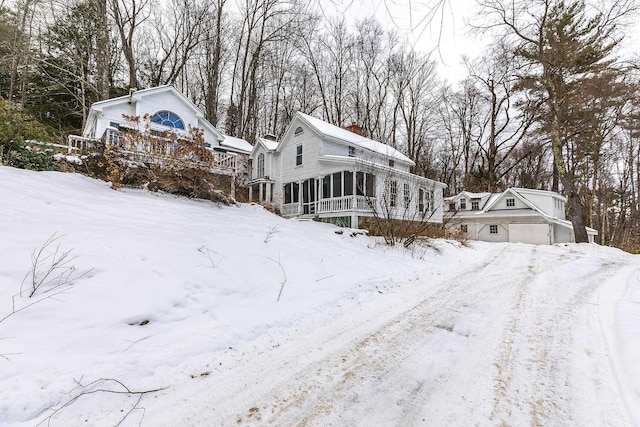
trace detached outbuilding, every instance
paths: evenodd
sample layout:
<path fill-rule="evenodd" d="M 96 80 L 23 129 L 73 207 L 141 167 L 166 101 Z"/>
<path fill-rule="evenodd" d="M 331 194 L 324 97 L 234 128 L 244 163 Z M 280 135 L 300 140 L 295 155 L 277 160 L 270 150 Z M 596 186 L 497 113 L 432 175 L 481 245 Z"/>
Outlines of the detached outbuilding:
<path fill-rule="evenodd" d="M 455 230 L 467 235 L 468 239 L 492 242 L 515 242 L 535 244 L 575 243 L 575 236 L 572 224 L 565 217 L 566 198 L 556 192 L 519 188 L 510 188 L 501 193 L 473 193 L 464 191 L 454 196 L 446 198 L 444 203 L 445 215 L 448 230 Z M 597 233 L 595 229 L 587 228 L 589 242 L 593 242 Z"/>

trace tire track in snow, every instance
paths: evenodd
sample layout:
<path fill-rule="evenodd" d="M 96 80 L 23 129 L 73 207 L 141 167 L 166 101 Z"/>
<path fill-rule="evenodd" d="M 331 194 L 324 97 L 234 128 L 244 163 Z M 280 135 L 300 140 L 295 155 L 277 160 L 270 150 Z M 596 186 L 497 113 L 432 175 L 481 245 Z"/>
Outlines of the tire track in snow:
<path fill-rule="evenodd" d="M 319 425 L 333 422 L 337 424 L 351 425 L 375 414 L 380 402 L 375 401 L 370 403 L 358 401 L 358 396 L 373 388 L 381 389 L 389 395 L 389 389 L 399 396 L 398 401 L 389 404 L 397 407 L 395 415 L 408 421 L 418 417 L 419 411 L 412 411 L 426 401 L 438 378 L 428 378 L 408 393 L 406 385 L 394 381 L 399 370 L 418 361 L 423 353 L 427 353 L 429 347 L 445 345 L 456 333 L 455 326 L 481 300 L 493 291 L 512 282 L 513 278 L 493 273 L 497 268 L 497 264 L 504 264 L 505 248 L 487 261 L 471 276 L 469 271 L 462 272 L 449 282 L 408 310 L 400 313 L 381 327 L 357 342 L 353 347 L 329 354 L 310 369 L 302 371 L 293 384 L 288 384 L 289 388 L 295 387 L 294 399 L 284 399 L 272 406 L 265 405 L 267 416 L 260 420 L 267 424 L 290 425 Z M 459 341 L 464 341 L 466 337 L 458 336 Z"/>
<path fill-rule="evenodd" d="M 565 258 L 561 264 L 540 266 L 534 281 L 521 288 L 518 298 L 504 332 L 504 336 L 496 361 L 497 371 L 494 402 L 491 418 L 492 422 L 511 425 L 526 422 L 531 425 L 547 425 L 551 422 L 567 425 L 586 425 L 599 422 L 584 414 L 584 402 L 578 402 L 586 396 L 575 396 L 576 390 L 586 389 L 575 385 L 580 380 L 571 365 L 581 356 L 574 340 L 578 323 L 586 321 L 578 315 L 606 279 L 620 264 L 603 265 L 595 271 L 580 271 L 580 257 L 573 259 Z M 617 407 L 614 397 L 609 402 L 603 401 L 608 394 L 596 389 L 591 406 L 605 408 Z M 574 276 L 569 283 L 559 283 L 555 276 L 563 271 L 573 271 Z M 609 366 L 595 365 L 596 370 L 587 374 L 600 378 Z M 603 353 L 602 345 L 590 337 L 592 350 L 598 355 Z M 605 414 L 599 421 L 605 423 L 613 421 Z M 569 268 L 570 264 L 576 264 L 576 268 Z"/>

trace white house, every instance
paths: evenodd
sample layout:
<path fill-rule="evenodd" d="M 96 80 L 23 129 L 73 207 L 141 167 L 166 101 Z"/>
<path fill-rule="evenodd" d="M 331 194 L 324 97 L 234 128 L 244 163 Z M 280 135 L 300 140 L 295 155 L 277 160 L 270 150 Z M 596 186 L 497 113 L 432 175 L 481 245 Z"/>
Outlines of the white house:
<path fill-rule="evenodd" d="M 250 185 L 250 198 L 261 202 L 274 203 L 285 217 L 308 217 L 355 228 L 363 218 L 377 215 L 386 218 L 442 223 L 442 205 L 444 184 L 410 173 L 410 167 L 414 165 L 413 161 L 390 146 L 364 137 L 359 133 L 346 130 L 305 114 L 297 112 L 281 140 L 277 141 L 272 135 L 258 138 L 251 154 L 252 166 Z M 359 131 L 358 126 L 351 126 L 352 130 Z"/>
<path fill-rule="evenodd" d="M 565 219 L 565 210 L 566 198 L 554 192 L 519 188 L 510 188 L 501 193 L 473 193 L 464 191 L 456 195 L 445 199 L 444 206 L 448 229 L 456 228 L 471 239 L 492 242 L 517 242 L 535 244 L 549 244 L 575 242 L 575 238 L 571 222 Z M 589 241 L 593 242 L 597 231 L 587 227 Z"/>
<path fill-rule="evenodd" d="M 92 105 L 81 136 L 73 135 L 69 137 L 69 152 L 82 152 L 98 151 L 108 143 L 117 143 L 123 131 L 133 129 L 141 131 L 160 132 L 170 130 L 187 137 L 190 128 L 196 128 L 202 131 L 205 146 L 213 151 L 215 165 L 221 168 L 235 170 L 237 163 L 237 154 L 248 154 L 252 148 L 246 141 L 226 136 L 212 125 L 204 116 L 202 111 L 173 85 L 166 85 L 132 92 L 128 95 L 97 102 Z M 125 117 L 148 118 L 148 122 L 130 120 Z M 153 154 L 162 155 L 163 151 L 154 146 Z M 165 150 L 172 149 L 168 144 Z"/>

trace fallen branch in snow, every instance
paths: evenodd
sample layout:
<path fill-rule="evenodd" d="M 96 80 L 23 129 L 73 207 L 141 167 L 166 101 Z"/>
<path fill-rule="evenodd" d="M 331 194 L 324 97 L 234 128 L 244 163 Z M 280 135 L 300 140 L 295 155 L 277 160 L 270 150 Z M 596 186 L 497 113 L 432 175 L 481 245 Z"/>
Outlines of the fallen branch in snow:
<path fill-rule="evenodd" d="M 71 395 L 80 388 L 80 392 L 59 407 L 50 409 L 52 413 L 35 426 L 37 427 L 45 423 L 49 425 L 55 415 L 75 402 L 82 397 L 97 393 L 104 393 L 117 394 L 131 396 L 137 396 L 136 402 L 114 426 L 118 426 L 122 424 L 133 411 L 137 409 L 142 409 L 144 418 L 144 408 L 139 408 L 138 406 L 141 400 L 144 395 L 164 390 L 167 387 L 138 391 L 131 390 L 123 383 L 117 379 L 107 378 L 101 378 L 87 384 L 81 384 L 82 379 L 74 381 L 78 386 L 68 392 Z M 117 389 L 107 388 L 114 385 Z"/>
<path fill-rule="evenodd" d="M 212 268 L 218 268 L 218 265 L 219 267 L 221 261 L 215 262 L 212 257 L 212 254 L 217 254 L 217 252 L 210 249 L 203 245 L 197 249 L 205 258 L 207 258 L 210 263 Z"/>
<path fill-rule="evenodd" d="M 287 280 L 286 272 L 280 260 L 280 254 L 277 261 L 272 258 L 267 258 L 279 265 L 282 271 L 283 275 L 283 281 L 281 282 L 281 286 L 278 294 L 277 301 L 278 302 L 280 301 L 281 295 L 283 291 L 284 285 L 286 284 Z"/>
<path fill-rule="evenodd" d="M 44 294 L 60 287 L 71 285 L 72 282 L 88 274 L 91 270 L 83 272 L 77 272 L 75 265 L 70 264 L 78 257 L 72 254 L 73 248 L 66 251 L 61 251 L 59 243 L 53 250 L 52 245 L 64 236 L 53 233 L 40 248 L 33 251 L 31 257 L 31 266 L 24 278 L 20 287 L 20 297 L 22 295 L 25 282 L 29 277 L 30 285 L 29 298 L 33 297 L 35 293 L 42 289 Z"/>
<path fill-rule="evenodd" d="M 317 279 L 316 282 L 317 282 L 330 278 L 335 276 L 335 274 L 331 275 Z"/>
<path fill-rule="evenodd" d="M 13 315 L 41 302 L 48 299 L 56 299 L 55 296 L 59 295 L 66 292 L 71 289 L 71 284 L 63 289 L 59 290 L 56 292 L 43 297 L 24 306 L 16 309 L 16 298 L 20 296 L 20 293 L 12 296 L 12 312 L 0 319 L 0 323 Z"/>
<path fill-rule="evenodd" d="M 152 336 L 148 336 L 144 337 L 134 341 L 128 340 L 124 340 L 131 343 L 128 347 L 123 350 L 123 351 L 127 351 L 128 350 L 136 344 L 151 337 Z"/>
<path fill-rule="evenodd" d="M 264 243 L 268 243 L 271 238 L 276 234 L 280 231 L 279 230 L 278 225 L 272 225 L 267 232 L 266 236 L 264 240 Z"/>
<path fill-rule="evenodd" d="M 5 354 L 0 354 L 0 357 L 8 361 L 10 361 L 10 359 L 6 356 L 14 355 L 18 355 L 23 353 L 3 353 Z"/>

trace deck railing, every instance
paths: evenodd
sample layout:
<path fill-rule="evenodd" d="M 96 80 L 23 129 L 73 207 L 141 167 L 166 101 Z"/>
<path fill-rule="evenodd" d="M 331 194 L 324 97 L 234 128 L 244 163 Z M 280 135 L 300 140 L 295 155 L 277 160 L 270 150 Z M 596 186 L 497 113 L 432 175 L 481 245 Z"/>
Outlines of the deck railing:
<path fill-rule="evenodd" d="M 71 135 L 68 142 L 68 150 L 67 150 L 69 154 L 86 154 L 100 152 L 102 151 L 104 146 L 101 140 L 99 139 L 88 138 L 79 136 Z"/>
<path fill-rule="evenodd" d="M 165 143 L 161 141 L 143 142 L 122 152 L 132 159 L 146 163 L 165 164 L 177 160 L 171 156 L 175 151 L 176 147 L 175 142 L 169 140 Z M 121 147 L 121 134 L 116 128 L 107 128 L 104 133 L 101 139 L 88 138 L 74 135 L 69 137 L 68 150 L 68 154 L 78 154 L 83 155 L 102 152 L 104 148 L 110 146 Z M 211 165 L 206 165 L 202 162 L 196 161 L 189 162 L 190 165 L 199 167 L 210 166 L 212 170 L 223 171 L 237 171 L 238 163 L 237 158 L 237 154 L 212 151 L 212 161 Z"/>

